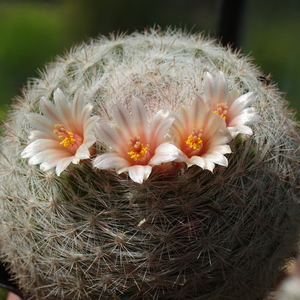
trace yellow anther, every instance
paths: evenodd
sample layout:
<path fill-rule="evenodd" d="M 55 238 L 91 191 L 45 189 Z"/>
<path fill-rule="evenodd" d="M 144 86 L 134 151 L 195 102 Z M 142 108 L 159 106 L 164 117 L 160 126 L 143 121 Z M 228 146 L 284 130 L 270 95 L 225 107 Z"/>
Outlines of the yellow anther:
<path fill-rule="evenodd" d="M 61 124 L 57 124 L 54 126 L 55 128 L 53 132 L 58 135 L 59 140 L 60 139 L 64 139 L 60 142 L 60 145 L 62 145 L 65 147 L 75 146 L 74 145 L 74 144 L 78 145 L 78 146 L 82 144 L 82 138 L 78 136 L 78 135 L 66 130 Z"/>
<path fill-rule="evenodd" d="M 227 103 L 218 103 L 216 107 L 216 110 L 213 111 L 213 113 L 218 113 L 224 120 L 226 119 L 226 115 L 228 111 L 228 107 Z"/>
<path fill-rule="evenodd" d="M 186 141 L 185 142 L 191 149 L 196 150 L 200 150 L 203 142 L 201 138 L 202 136 L 202 129 L 198 130 L 193 129 L 191 133 L 188 137 Z"/>
<path fill-rule="evenodd" d="M 131 140 L 128 142 L 129 148 L 129 152 L 126 153 L 130 156 L 131 160 L 132 159 L 135 161 L 140 160 L 144 160 L 148 151 L 149 146 L 147 143 L 147 146 L 144 146 L 144 144 L 140 142 L 140 138 L 139 136 L 135 136 L 129 139 Z"/>

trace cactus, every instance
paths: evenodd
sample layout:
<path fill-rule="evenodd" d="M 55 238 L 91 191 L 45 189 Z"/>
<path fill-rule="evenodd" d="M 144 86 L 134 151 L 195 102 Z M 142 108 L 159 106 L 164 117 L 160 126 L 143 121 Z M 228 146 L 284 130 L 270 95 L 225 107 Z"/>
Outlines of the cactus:
<path fill-rule="evenodd" d="M 248 59 L 198 34 L 192 35 L 176 30 L 159 31 L 151 30 L 143 33 L 98 39 L 76 47 L 67 54 L 46 67 L 38 79 L 32 79 L 12 107 L 5 122 L 1 139 L 0 228 L 1 258 L 6 264 L 27 299 L 199 299 L 265 299 L 283 277 L 286 264 L 298 251 L 299 219 L 299 138 L 293 113 L 287 109 L 287 104 L 273 85 L 260 80 L 263 75 Z M 68 165 L 55 170 L 37 162 L 29 165 L 27 151 L 33 129 L 27 115 L 45 113 L 45 106 L 63 96 L 70 104 L 77 97 L 85 100 L 81 107 L 90 113 L 90 118 L 99 118 L 101 122 L 113 126 L 112 110 L 115 103 L 129 110 L 132 97 L 137 97 L 147 109 L 148 119 L 152 121 L 158 110 L 178 111 L 182 105 L 189 105 L 195 97 L 203 97 L 205 72 L 215 76 L 220 70 L 226 78 L 229 91 L 237 90 L 240 96 L 254 91 L 257 96 L 252 104 L 262 121 L 250 126 L 252 135 L 244 133 L 234 135 L 229 144 L 231 151 L 223 151 L 226 163 L 216 165 L 213 170 L 195 165 L 186 166 L 184 161 L 172 163 L 167 171 L 161 172 L 159 165 L 138 184 L 128 173 L 108 168 L 95 168 L 93 161 L 97 153 L 106 152 L 104 143 L 95 143 L 90 158 L 73 156 Z M 69 134 L 60 124 L 56 129 L 59 135 Z"/>
<path fill-rule="evenodd" d="M 299 265 L 299 256 L 298 259 L 293 262 L 289 267 L 289 271 L 287 275 L 288 275 L 283 281 L 274 294 L 272 299 L 277 300 L 299 300 L 300 298 L 300 285 L 299 270 L 300 272 Z"/>

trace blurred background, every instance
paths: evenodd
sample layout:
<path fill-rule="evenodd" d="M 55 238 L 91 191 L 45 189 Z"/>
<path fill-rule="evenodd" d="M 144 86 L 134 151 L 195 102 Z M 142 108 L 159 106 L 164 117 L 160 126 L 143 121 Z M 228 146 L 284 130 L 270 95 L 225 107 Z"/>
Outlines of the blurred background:
<path fill-rule="evenodd" d="M 231 0 L 95 0 L 0 0 L 0 110 L 1 118 L 15 95 L 20 94 L 20 89 L 25 85 L 28 78 L 39 76 L 37 70 L 42 69 L 46 63 L 54 60 L 57 55 L 61 55 L 71 47 L 83 41 L 88 42 L 90 38 L 111 33 L 126 32 L 131 32 L 135 30 L 142 30 L 146 27 L 159 26 L 164 28 L 168 26 L 184 28 L 192 32 L 203 32 L 206 36 L 214 37 L 218 35 L 218 26 L 226 27 L 229 23 L 228 19 L 234 21 L 240 17 L 239 26 L 229 30 L 238 29 L 236 46 L 245 54 L 254 58 L 254 62 L 258 64 L 266 75 L 272 74 L 272 80 L 278 83 L 279 88 L 290 102 L 291 108 L 300 109 L 300 57 L 299 53 L 300 47 L 300 0 L 241 0 L 236 3 L 244 3 L 244 13 L 238 13 L 230 7 Z M 225 23 L 219 19 L 223 3 L 228 8 L 225 12 Z"/>
<path fill-rule="evenodd" d="M 203 32 L 206 36 L 214 37 L 222 35 L 219 29 L 230 28 L 231 33 L 235 34 L 235 44 L 241 52 L 253 58 L 253 62 L 259 65 L 265 75 L 271 74 L 271 79 L 278 84 L 278 88 L 285 94 L 286 99 L 290 101 L 290 108 L 300 110 L 300 33 L 300 0 L 241 0 L 236 3 L 244 3 L 244 9 L 238 12 L 239 8 L 230 6 L 231 0 L 0 0 L 0 120 L 4 116 L 14 96 L 20 95 L 20 91 L 29 78 L 39 76 L 38 70 L 42 70 L 45 64 L 54 60 L 57 55 L 62 55 L 71 47 L 83 41 L 88 42 L 90 38 L 113 33 L 140 31 L 147 27 L 159 26 L 163 28 L 169 26 L 183 28 L 191 32 Z M 222 12 L 225 19 L 220 18 Z M 240 26 L 234 25 L 236 20 Z"/>

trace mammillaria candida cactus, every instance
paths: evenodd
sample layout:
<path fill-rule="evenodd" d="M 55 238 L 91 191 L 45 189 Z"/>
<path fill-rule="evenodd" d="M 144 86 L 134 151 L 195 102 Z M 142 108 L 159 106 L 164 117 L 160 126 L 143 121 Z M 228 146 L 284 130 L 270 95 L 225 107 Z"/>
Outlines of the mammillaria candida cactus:
<path fill-rule="evenodd" d="M 27 298 L 36 299 L 264 299 L 280 280 L 286 263 L 298 250 L 299 220 L 299 138 L 293 116 L 286 108 L 286 103 L 272 85 L 266 85 L 258 79 L 262 75 L 247 59 L 198 35 L 188 35 L 178 31 L 157 32 L 153 31 L 108 39 L 101 38 L 79 46 L 46 68 L 40 78 L 31 81 L 8 115 L 1 140 L 1 225 L 0 229 L 1 255 Z"/>

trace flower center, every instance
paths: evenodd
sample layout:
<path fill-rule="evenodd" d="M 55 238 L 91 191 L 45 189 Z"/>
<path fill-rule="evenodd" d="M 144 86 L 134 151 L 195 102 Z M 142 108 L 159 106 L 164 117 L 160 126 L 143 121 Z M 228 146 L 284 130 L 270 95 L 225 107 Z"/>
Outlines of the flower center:
<path fill-rule="evenodd" d="M 147 152 L 148 152 L 149 145 L 147 144 L 145 147 L 143 143 L 141 143 L 140 138 L 139 136 L 133 136 L 135 137 L 131 137 L 129 143 L 128 141 L 129 148 L 129 152 L 126 153 L 130 156 L 131 160 L 132 158 L 134 161 L 141 160 L 145 160 Z"/>
<path fill-rule="evenodd" d="M 58 136 L 59 139 L 63 139 L 60 143 L 60 145 L 62 145 L 65 147 L 74 147 L 74 145 L 77 149 L 82 143 L 82 138 L 76 134 L 73 133 L 68 131 L 60 124 L 57 124 L 53 127 L 56 128 L 52 131 Z"/>
<path fill-rule="evenodd" d="M 200 150 L 203 143 L 202 138 L 201 140 L 203 130 L 201 129 L 199 130 L 193 129 L 191 133 L 188 137 L 186 141 L 185 142 L 189 147 L 190 148 L 194 150 Z"/>
<path fill-rule="evenodd" d="M 226 119 L 226 115 L 228 111 L 228 107 L 227 103 L 218 103 L 216 107 L 216 110 L 212 112 L 214 113 L 218 113 L 224 120 Z"/>

